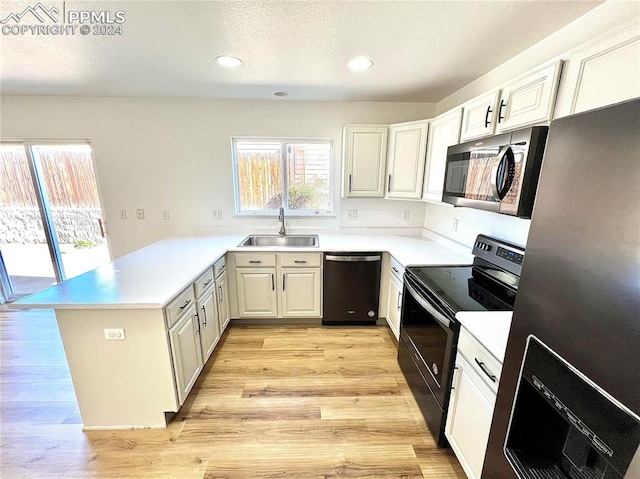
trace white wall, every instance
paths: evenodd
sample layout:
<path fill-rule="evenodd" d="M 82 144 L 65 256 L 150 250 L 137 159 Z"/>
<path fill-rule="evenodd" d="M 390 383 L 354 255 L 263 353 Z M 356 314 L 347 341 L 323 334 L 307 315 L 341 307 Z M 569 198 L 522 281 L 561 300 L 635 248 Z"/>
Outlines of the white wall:
<path fill-rule="evenodd" d="M 3 139 L 89 139 L 93 145 L 100 185 L 110 233 L 112 252 L 116 257 L 168 236 L 197 232 L 235 231 L 242 234 L 261 228 L 278 231 L 276 218 L 234 218 L 234 204 L 230 138 L 235 135 L 254 136 L 326 137 L 335 139 L 334 198 L 336 218 L 288 219 L 287 224 L 291 232 L 297 228 L 378 227 L 423 227 L 425 205 L 419 202 L 390 201 L 379 199 L 340 199 L 342 128 L 346 123 L 391 123 L 432 117 L 436 105 L 421 103 L 375 103 L 359 102 L 321 103 L 281 101 L 224 101 L 192 99 L 92 98 L 68 97 L 5 97 L 0 98 L 0 134 Z M 346 209 L 358 209 L 358 221 L 346 221 Z M 146 220 L 136 220 L 134 214 L 137 207 L 145 208 Z M 223 209 L 224 220 L 212 219 L 212 209 Z M 128 220 L 119 219 L 120 209 L 127 209 Z M 161 220 L 164 209 L 170 210 L 170 221 Z M 402 210 L 410 210 L 409 220 L 402 220 Z"/>
<path fill-rule="evenodd" d="M 517 218 L 496 213 L 462 207 L 456 207 L 427 203 L 425 217 L 425 228 L 447 238 L 469 247 L 473 246 L 476 236 L 480 233 L 506 240 L 522 246 L 526 245 L 531 220 Z M 457 230 L 453 229 L 454 220 L 457 220 Z"/>
<path fill-rule="evenodd" d="M 599 35 L 610 33 L 622 26 L 637 22 L 640 18 L 640 3 L 636 1 L 609 0 L 555 33 L 437 103 L 436 109 L 439 114 L 459 105 L 476 96 L 496 88 L 513 78 L 541 64 L 556 58 L 568 59 L 572 49 L 591 40 Z M 425 212 L 424 228 L 467 246 L 472 246 L 478 233 L 484 233 L 522 245 L 526 245 L 530 221 L 482 211 L 465 208 L 454 208 L 428 203 Z M 453 219 L 458 219 L 457 231 L 452 230 Z M 561 79 L 560 92 L 562 92 L 563 84 Z"/>

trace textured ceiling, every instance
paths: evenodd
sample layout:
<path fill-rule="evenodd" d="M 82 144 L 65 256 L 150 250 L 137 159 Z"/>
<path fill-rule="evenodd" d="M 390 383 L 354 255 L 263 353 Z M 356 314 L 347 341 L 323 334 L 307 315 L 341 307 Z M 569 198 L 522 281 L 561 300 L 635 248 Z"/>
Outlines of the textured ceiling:
<path fill-rule="evenodd" d="M 122 35 L 66 35 L 0 34 L 0 87 L 3 94 L 177 97 L 273 99 L 273 91 L 284 90 L 292 94 L 287 100 L 343 101 L 348 100 L 436 102 L 599 5 L 600 1 L 325 1 L 110 1 L 42 2 L 44 8 L 64 11 L 125 11 Z M 14 26 L 52 24 L 47 18 L 43 24 L 29 11 L 23 18 L 9 18 L 10 13 L 21 13 L 38 2 L 1 1 L 0 10 L 1 27 Z M 372 58 L 376 64 L 368 71 L 356 73 L 347 70 L 346 63 L 358 54 Z M 222 53 L 243 58 L 245 65 L 233 70 L 224 70 L 213 59 Z"/>

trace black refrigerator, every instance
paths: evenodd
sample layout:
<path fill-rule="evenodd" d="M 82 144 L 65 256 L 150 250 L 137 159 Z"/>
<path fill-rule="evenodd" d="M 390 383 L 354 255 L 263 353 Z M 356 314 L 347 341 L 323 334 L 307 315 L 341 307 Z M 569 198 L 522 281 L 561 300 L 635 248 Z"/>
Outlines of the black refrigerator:
<path fill-rule="evenodd" d="M 555 479 L 572 478 L 623 479 L 640 478 L 640 227 L 640 98 L 604 108 L 556 120 L 551 123 L 514 312 L 482 475 L 482 479 Z"/>

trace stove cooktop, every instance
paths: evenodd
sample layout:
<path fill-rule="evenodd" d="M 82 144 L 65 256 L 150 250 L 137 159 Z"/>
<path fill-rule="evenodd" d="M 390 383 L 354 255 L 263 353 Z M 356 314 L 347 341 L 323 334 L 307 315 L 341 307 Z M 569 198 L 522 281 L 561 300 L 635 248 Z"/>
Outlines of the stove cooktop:
<path fill-rule="evenodd" d="M 409 266 L 406 270 L 408 275 L 413 277 L 419 284 L 424 294 L 443 305 L 454 315 L 459 311 L 509 311 L 513 309 L 517 287 L 518 277 L 510 273 L 499 270 L 491 270 L 488 266 L 470 266 Z M 498 276 L 499 280 L 494 277 Z"/>

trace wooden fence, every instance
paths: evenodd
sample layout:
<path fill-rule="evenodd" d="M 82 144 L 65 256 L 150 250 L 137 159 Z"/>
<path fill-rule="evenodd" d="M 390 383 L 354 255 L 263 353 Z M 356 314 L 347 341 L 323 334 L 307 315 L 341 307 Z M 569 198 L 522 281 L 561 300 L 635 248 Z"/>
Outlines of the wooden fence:
<path fill-rule="evenodd" d="M 273 210 L 282 206 L 282 160 L 279 144 L 268 144 L 264 147 L 252 145 L 238 149 L 238 173 L 240 204 L 241 210 Z M 287 153 L 287 169 L 289 196 L 288 208 L 299 209 L 317 209 L 328 208 L 330 204 L 330 157 L 328 144 L 291 144 Z"/>
<path fill-rule="evenodd" d="M 89 145 L 49 146 L 51 145 L 34 146 L 34 155 L 40 163 L 43 175 L 44 186 L 51 208 L 100 208 L 96 179 L 94 174 Z M 36 197 L 25 151 L 23 145 L 1 145 L 0 150 L 0 207 L 37 207 Z"/>

